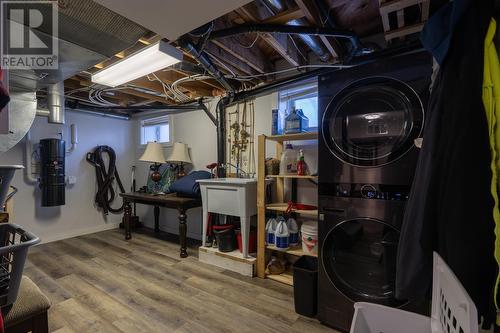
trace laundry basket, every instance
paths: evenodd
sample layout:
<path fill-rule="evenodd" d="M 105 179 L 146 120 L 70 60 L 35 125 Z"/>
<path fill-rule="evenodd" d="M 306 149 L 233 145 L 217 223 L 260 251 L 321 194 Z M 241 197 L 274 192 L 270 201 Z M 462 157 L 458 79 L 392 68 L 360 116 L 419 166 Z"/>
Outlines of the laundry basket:
<path fill-rule="evenodd" d="M 432 304 L 431 318 L 413 313 L 372 303 L 354 303 L 355 311 L 350 333 L 377 333 L 381 332 L 388 333 L 422 333 L 426 332 L 435 333 L 478 333 L 477 310 L 473 302 L 455 275 L 438 254 L 434 253 Z"/>
<path fill-rule="evenodd" d="M 36 244 L 40 241 L 38 237 L 26 231 L 18 225 L 9 223 L 2 223 L 0 226 L 0 307 L 10 306 L 16 299 L 18 292 L 24 267 L 25 262 L 29 247 Z"/>

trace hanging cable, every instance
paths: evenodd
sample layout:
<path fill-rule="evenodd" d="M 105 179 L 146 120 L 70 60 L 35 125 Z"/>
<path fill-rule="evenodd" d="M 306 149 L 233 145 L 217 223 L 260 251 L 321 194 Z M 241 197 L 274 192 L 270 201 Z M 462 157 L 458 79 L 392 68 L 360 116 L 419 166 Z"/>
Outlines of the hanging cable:
<path fill-rule="evenodd" d="M 105 145 L 103 146 L 97 146 L 93 152 L 87 153 L 86 160 L 95 167 L 97 186 L 97 192 L 95 196 L 95 202 L 103 211 L 106 216 L 110 212 L 116 214 L 123 211 L 123 204 L 117 208 L 112 208 L 111 205 L 116 197 L 115 189 L 113 187 L 113 183 L 115 179 L 121 193 L 125 193 L 125 190 L 119 176 L 116 166 L 116 152 L 110 147 Z M 108 165 L 106 169 L 105 162 L 102 155 L 105 153 L 108 154 Z"/>

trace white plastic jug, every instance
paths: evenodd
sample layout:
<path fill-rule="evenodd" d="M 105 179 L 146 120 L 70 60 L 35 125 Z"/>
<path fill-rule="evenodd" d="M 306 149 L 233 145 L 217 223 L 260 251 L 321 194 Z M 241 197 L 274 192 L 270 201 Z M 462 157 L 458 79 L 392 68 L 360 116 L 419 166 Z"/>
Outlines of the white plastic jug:
<path fill-rule="evenodd" d="M 272 218 L 270 218 L 267 223 L 266 226 L 266 243 L 269 245 L 274 245 L 275 243 L 275 235 L 277 224 L 277 223 L 276 219 Z"/>
<path fill-rule="evenodd" d="M 299 230 L 298 225 L 295 219 L 290 217 L 287 221 L 287 225 L 289 233 L 289 245 L 291 246 L 295 246 L 299 244 Z"/>
<path fill-rule="evenodd" d="M 318 232 L 318 227 L 316 221 L 304 221 L 301 228 L 302 240 L 302 249 L 305 254 L 313 255 L 317 255 Z"/>
<path fill-rule="evenodd" d="M 297 151 L 293 150 L 293 146 L 291 144 L 287 144 L 286 147 L 281 156 L 280 165 L 280 173 L 281 175 L 292 174 L 296 174 L 297 172 L 297 166 L 298 156 Z"/>
<path fill-rule="evenodd" d="M 285 250 L 289 248 L 289 233 L 286 221 L 282 216 L 279 220 L 276 230 L 275 235 L 275 245 L 278 249 Z"/>

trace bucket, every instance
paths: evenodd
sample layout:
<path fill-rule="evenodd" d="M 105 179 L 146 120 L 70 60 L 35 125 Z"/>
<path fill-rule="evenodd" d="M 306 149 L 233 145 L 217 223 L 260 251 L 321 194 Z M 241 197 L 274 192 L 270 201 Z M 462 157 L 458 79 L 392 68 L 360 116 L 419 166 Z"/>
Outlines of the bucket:
<path fill-rule="evenodd" d="M 302 248 L 303 252 L 307 255 L 317 255 L 317 247 L 318 239 L 317 222 L 315 221 L 304 221 L 301 228 L 302 240 Z"/>
<path fill-rule="evenodd" d="M 230 252 L 235 250 L 235 233 L 233 225 L 223 225 L 221 226 L 213 226 L 213 231 L 216 237 L 217 241 L 218 248 L 220 252 Z"/>

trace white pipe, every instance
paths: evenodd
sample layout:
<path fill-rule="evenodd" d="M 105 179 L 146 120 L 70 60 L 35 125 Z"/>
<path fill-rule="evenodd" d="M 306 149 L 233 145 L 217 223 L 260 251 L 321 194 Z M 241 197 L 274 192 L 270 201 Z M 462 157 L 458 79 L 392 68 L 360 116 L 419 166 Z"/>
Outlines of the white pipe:
<path fill-rule="evenodd" d="M 72 124 L 70 125 L 70 129 L 71 147 L 65 152 L 69 154 L 72 153 L 74 151 L 78 143 L 78 135 L 77 128 L 76 124 Z"/>
<path fill-rule="evenodd" d="M 33 178 L 32 169 L 32 147 L 31 136 L 30 131 L 28 131 L 25 137 L 25 161 L 26 165 L 24 169 L 26 183 L 33 185 L 37 183 L 38 183 L 38 179 L 34 177 Z"/>

